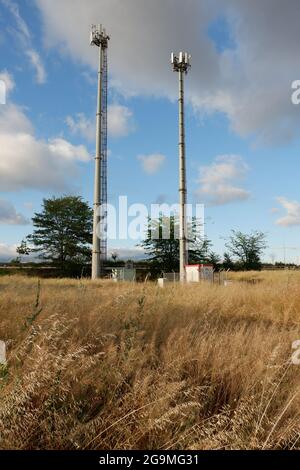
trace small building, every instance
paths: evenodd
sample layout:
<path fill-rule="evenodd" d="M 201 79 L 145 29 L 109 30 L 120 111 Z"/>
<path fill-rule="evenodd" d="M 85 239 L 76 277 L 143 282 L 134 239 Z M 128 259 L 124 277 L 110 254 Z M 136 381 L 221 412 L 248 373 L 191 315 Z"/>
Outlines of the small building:
<path fill-rule="evenodd" d="M 129 268 L 121 267 L 119 268 L 113 268 L 112 271 L 112 278 L 115 282 L 122 281 L 132 282 L 136 281 L 136 269 L 134 268 Z"/>
<path fill-rule="evenodd" d="M 213 282 L 214 273 L 214 269 L 213 265 L 203 264 L 199 264 L 195 265 L 186 265 L 186 281 L 189 282 L 200 282 L 201 280 L 205 280 Z"/>

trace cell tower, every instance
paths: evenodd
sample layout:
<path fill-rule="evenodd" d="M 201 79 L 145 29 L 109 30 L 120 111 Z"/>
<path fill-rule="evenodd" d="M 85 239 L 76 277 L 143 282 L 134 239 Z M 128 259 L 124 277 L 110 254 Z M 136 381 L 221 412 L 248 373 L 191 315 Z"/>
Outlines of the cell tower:
<path fill-rule="evenodd" d="M 93 25 L 91 33 L 91 45 L 99 47 L 98 90 L 96 124 L 96 145 L 95 168 L 94 203 L 93 238 L 92 269 L 92 280 L 100 278 L 103 273 L 103 268 L 104 262 L 107 258 L 107 163 L 107 102 L 108 80 L 108 72 L 107 53 L 109 37 L 102 25 Z"/>
<path fill-rule="evenodd" d="M 179 220 L 180 256 L 180 281 L 185 283 L 186 276 L 185 267 L 188 263 L 188 253 L 187 244 L 188 240 L 187 233 L 186 207 L 187 199 L 186 170 L 185 138 L 185 126 L 184 103 L 184 77 L 188 72 L 191 66 L 190 62 L 192 57 L 187 53 L 179 52 L 178 58 L 173 52 L 171 56 L 171 61 L 173 65 L 173 71 L 179 73 L 179 184 L 180 206 Z"/>

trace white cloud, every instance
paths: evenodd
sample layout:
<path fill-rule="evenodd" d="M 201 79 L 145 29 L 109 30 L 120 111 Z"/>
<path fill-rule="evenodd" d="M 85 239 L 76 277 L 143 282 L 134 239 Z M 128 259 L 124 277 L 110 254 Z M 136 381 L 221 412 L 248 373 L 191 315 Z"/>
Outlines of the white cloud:
<path fill-rule="evenodd" d="M 46 189 L 63 190 L 69 188 L 72 176 L 75 177 L 78 173 L 78 162 L 90 162 L 90 157 L 87 150 L 84 146 L 75 146 L 64 139 L 60 138 L 55 138 L 47 140 L 37 139 L 34 135 L 34 130 L 32 124 L 21 108 L 13 104 L 0 107 L 0 185 L 1 191 L 11 191 L 23 189 Z"/>
<path fill-rule="evenodd" d="M 131 110 L 128 107 L 116 104 L 108 106 L 108 131 L 110 136 L 115 137 L 124 137 L 128 135 L 134 131 L 133 114 Z"/>
<path fill-rule="evenodd" d="M 35 0 L 43 15 L 46 44 L 50 47 L 58 47 L 77 61 L 97 68 L 97 55 L 95 49 L 89 46 L 88 37 L 90 26 L 99 17 L 111 35 L 109 50 L 110 68 L 113 83 L 125 94 L 143 94 L 164 96 L 175 99 L 177 95 L 177 81 L 168 64 L 170 52 L 185 49 L 193 54 L 193 67 L 188 79 L 187 96 L 197 111 L 221 111 L 227 115 L 234 130 L 242 136 L 257 134 L 260 140 L 270 142 L 300 136 L 299 121 L 299 107 L 291 105 L 291 82 L 299 77 L 299 65 L 297 60 L 299 49 L 299 35 L 298 0 L 290 0 L 288 6 L 281 0 L 266 0 L 262 2 L 231 0 L 226 1 L 183 0 L 106 0 L 72 1 L 72 22 L 69 21 L 70 0 Z M 218 52 L 213 41 L 209 38 L 207 32 L 212 21 L 221 17 L 226 18 L 234 47 Z"/>
<path fill-rule="evenodd" d="M 4 107 L 0 107 L 0 134 L 16 134 L 20 133 L 33 134 L 34 130 L 31 121 L 27 117 L 21 107 L 17 106 L 13 104 L 8 104 Z M 0 149 L 0 153 L 2 151 L 5 149 Z"/>
<path fill-rule="evenodd" d="M 21 214 L 17 213 L 15 208 L 11 202 L 1 199 L 0 200 L 0 224 L 17 225 L 26 225 L 30 222 Z"/>
<path fill-rule="evenodd" d="M 33 43 L 30 31 L 25 21 L 22 17 L 19 10 L 19 6 L 12 0 L 2 0 L 2 2 L 10 12 L 15 21 L 16 29 L 12 28 L 12 33 L 19 41 L 23 49 L 25 49 L 25 54 L 28 58 L 35 71 L 36 75 L 36 82 L 39 84 L 45 84 L 47 77 L 46 72 L 40 56 L 36 49 L 32 48 L 32 43 Z"/>
<path fill-rule="evenodd" d="M 10 245 L 2 243 L 0 243 L 0 262 L 8 262 L 14 258 L 15 258 L 17 254 L 16 251 L 17 246 L 15 245 Z"/>
<path fill-rule="evenodd" d="M 4 105 L 7 103 L 7 99 L 9 94 L 13 89 L 15 85 L 13 78 L 5 69 L 4 71 L 0 72 L 0 105 Z"/>
<path fill-rule="evenodd" d="M 79 135 L 84 138 L 92 142 L 95 138 L 96 131 L 95 124 L 94 120 L 87 118 L 84 113 L 78 113 L 75 117 L 67 116 L 66 120 L 66 124 L 67 124 L 71 133 L 75 135 Z"/>
<path fill-rule="evenodd" d="M 44 22 L 45 40 L 48 47 L 59 47 L 65 53 L 69 53 L 73 59 L 82 61 L 95 69 L 98 65 L 96 49 L 89 46 L 89 31 L 96 18 L 101 18 L 101 22 L 105 24 L 111 37 L 109 45 L 109 68 L 112 75 L 112 82 L 126 95 L 143 93 L 161 95 L 176 96 L 177 81 L 171 70 L 169 59 L 171 50 L 192 47 L 191 52 L 202 57 L 202 68 L 198 67 L 198 71 L 203 70 L 202 77 L 207 83 L 206 70 L 215 67 L 210 57 L 215 55 L 214 47 L 205 36 L 211 8 L 198 1 L 183 2 L 179 0 L 130 0 L 125 2 L 118 0 L 90 0 L 84 4 L 81 0 L 72 0 L 72 24 L 68 21 L 70 10 L 70 2 L 66 0 L 35 0 L 43 15 Z M 200 37 L 200 44 L 193 39 Z M 186 22 L 187 18 L 189 22 L 188 29 Z"/>
<path fill-rule="evenodd" d="M 55 159 L 59 154 L 59 157 L 67 162 L 70 161 L 76 161 L 87 162 L 91 159 L 87 150 L 83 145 L 75 146 L 69 142 L 61 138 L 54 139 L 50 139 L 47 144 L 49 150 L 52 154 Z"/>
<path fill-rule="evenodd" d="M 128 107 L 116 104 L 108 106 L 108 135 L 113 138 L 125 137 L 134 131 L 133 113 Z M 96 125 L 95 119 L 88 119 L 84 113 L 77 113 L 75 117 L 67 116 L 66 122 L 72 134 L 80 136 L 90 141 L 95 141 Z"/>
<path fill-rule="evenodd" d="M 160 154 L 152 154 L 148 155 L 141 155 L 136 158 L 141 162 L 144 171 L 149 174 L 154 174 L 158 172 L 161 168 L 165 162 L 166 158 L 164 155 Z"/>
<path fill-rule="evenodd" d="M 286 211 L 286 215 L 284 217 L 280 218 L 276 221 L 276 224 L 285 227 L 295 226 L 299 226 L 300 224 L 300 202 L 296 201 L 291 201 L 284 197 L 278 197 L 277 199 L 278 201 L 285 210 Z"/>
<path fill-rule="evenodd" d="M 30 38 L 30 33 L 26 23 L 20 14 L 18 5 L 11 0 L 2 0 L 2 2 L 10 12 L 13 16 L 15 20 L 19 33 L 20 34 L 29 40 Z"/>
<path fill-rule="evenodd" d="M 8 94 L 14 89 L 15 85 L 15 83 L 13 77 L 7 70 L 4 70 L 0 72 L 0 80 L 1 80 L 5 83 L 6 87 L 6 93 Z"/>
<path fill-rule="evenodd" d="M 30 49 L 26 51 L 26 55 L 29 57 L 30 61 L 36 72 L 36 80 L 38 84 L 43 84 L 46 82 L 47 78 L 46 72 L 44 66 L 38 53 L 34 49 Z"/>
<path fill-rule="evenodd" d="M 196 194 L 212 205 L 221 205 L 238 201 L 246 200 L 250 197 L 250 193 L 246 190 L 240 187 L 236 186 L 237 181 L 242 180 L 245 176 L 248 170 L 248 167 L 241 157 L 236 155 L 223 155 L 215 158 L 212 164 L 208 166 L 204 166 L 200 167 L 200 174 L 199 183 L 200 187 Z"/>
<path fill-rule="evenodd" d="M 0 134 L 0 186 L 2 191 L 12 191 L 22 189 L 49 189 L 62 190 L 69 186 L 71 176 L 75 177 L 77 173 L 77 169 L 76 162 L 81 161 L 85 162 L 89 161 L 89 155 L 84 146 L 74 146 L 70 143 L 62 139 L 55 139 L 47 141 L 37 140 L 34 136 L 27 134 Z"/>

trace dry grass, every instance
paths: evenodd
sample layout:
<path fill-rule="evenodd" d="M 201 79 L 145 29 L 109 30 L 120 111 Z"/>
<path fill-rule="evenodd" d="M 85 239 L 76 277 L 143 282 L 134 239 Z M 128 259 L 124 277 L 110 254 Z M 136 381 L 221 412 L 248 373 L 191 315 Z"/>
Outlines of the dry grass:
<path fill-rule="evenodd" d="M 300 272 L 234 274 L 234 282 L 229 287 L 204 285 L 184 286 L 172 285 L 162 290 L 151 284 L 115 284 L 108 282 L 92 283 L 88 281 L 56 280 L 43 280 L 38 289 L 38 280 L 15 276 L 0 278 L 0 338 L 8 342 L 8 365 L 0 370 L 0 449 L 274 449 L 300 449 L 300 366 L 291 365 L 292 342 L 300 338 Z M 258 278 L 258 283 L 237 282 Z"/>

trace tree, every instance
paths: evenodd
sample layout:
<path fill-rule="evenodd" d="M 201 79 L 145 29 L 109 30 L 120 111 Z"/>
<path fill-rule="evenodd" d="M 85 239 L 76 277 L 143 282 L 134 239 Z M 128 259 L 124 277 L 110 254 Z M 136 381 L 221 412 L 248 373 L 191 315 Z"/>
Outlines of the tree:
<path fill-rule="evenodd" d="M 29 248 L 26 240 L 22 240 L 21 245 L 17 247 L 16 251 L 20 257 L 24 256 L 28 256 L 30 253 L 30 248 Z"/>
<path fill-rule="evenodd" d="M 207 263 L 213 265 L 213 266 L 215 270 L 219 268 L 219 264 L 221 263 L 221 257 L 216 253 L 212 251 L 211 252 L 210 251 L 206 260 Z"/>
<path fill-rule="evenodd" d="M 92 211 L 88 204 L 79 197 L 75 196 L 66 196 L 58 198 L 44 199 L 42 212 L 35 214 L 32 220 L 34 228 L 34 233 L 30 235 L 26 238 L 31 245 L 30 251 L 38 254 L 39 258 L 49 261 L 61 268 L 63 271 L 67 270 L 73 265 L 82 265 L 88 263 L 91 258 L 92 228 Z"/>
<path fill-rule="evenodd" d="M 261 269 L 261 257 L 263 253 L 267 246 L 266 243 L 266 236 L 264 233 L 256 231 L 249 234 L 243 234 L 242 232 L 233 230 L 231 235 L 226 246 L 230 254 L 236 258 L 240 265 L 242 269 L 247 270 L 257 270 Z"/>
<path fill-rule="evenodd" d="M 225 270 L 229 270 L 227 269 L 233 270 L 234 268 L 234 263 L 229 253 L 225 252 L 223 256 L 223 266 Z"/>
<path fill-rule="evenodd" d="M 208 263 L 209 255 L 209 250 L 212 245 L 211 241 L 204 236 L 202 234 L 201 228 L 202 224 L 194 217 L 188 228 L 189 236 L 188 262 L 191 264 L 201 264 Z"/>
<path fill-rule="evenodd" d="M 16 248 L 16 253 L 17 251 L 18 257 L 10 262 L 13 264 L 20 264 L 22 260 L 22 256 L 28 256 L 30 253 L 30 248 L 29 248 L 27 243 L 26 240 L 22 240 L 21 244 Z"/>
<path fill-rule="evenodd" d="M 148 228 L 145 240 L 140 244 L 148 255 L 152 266 L 157 270 L 163 270 L 166 272 L 179 271 L 179 241 L 178 237 L 179 231 L 178 219 L 173 216 L 169 217 L 162 216 L 158 219 L 154 220 L 149 220 Z M 189 234 L 189 249 L 188 251 L 190 263 L 200 263 L 206 261 L 207 254 L 210 243 L 208 240 L 203 240 L 197 233 L 197 221 L 193 220 L 191 227 L 192 238 Z"/>

